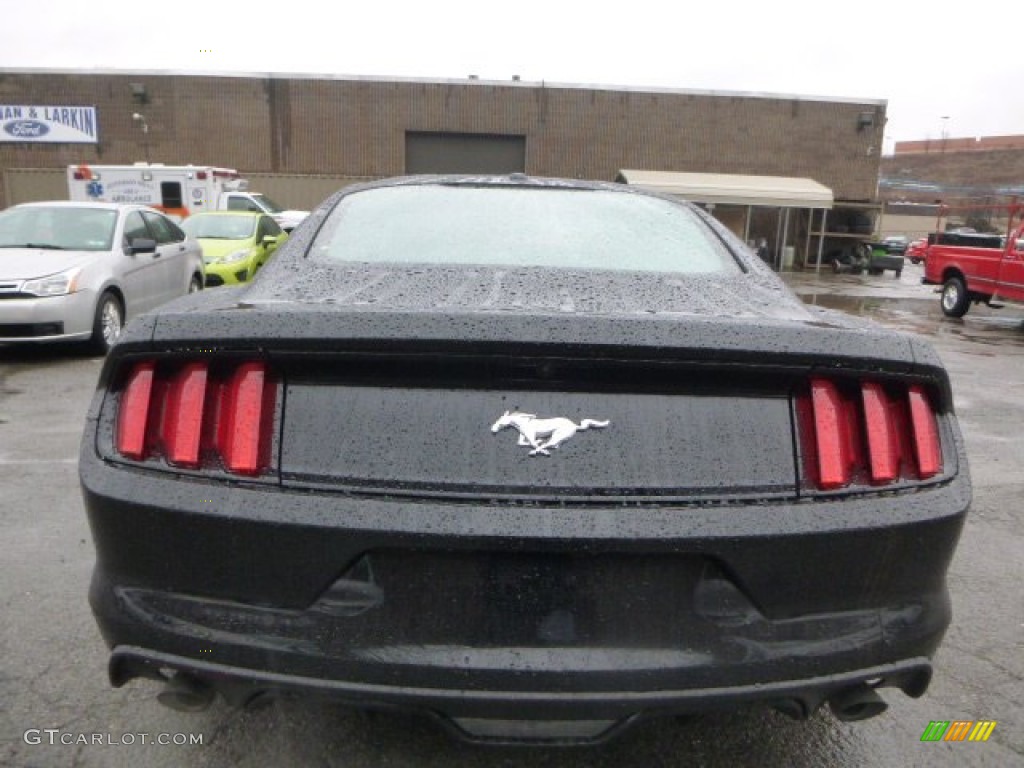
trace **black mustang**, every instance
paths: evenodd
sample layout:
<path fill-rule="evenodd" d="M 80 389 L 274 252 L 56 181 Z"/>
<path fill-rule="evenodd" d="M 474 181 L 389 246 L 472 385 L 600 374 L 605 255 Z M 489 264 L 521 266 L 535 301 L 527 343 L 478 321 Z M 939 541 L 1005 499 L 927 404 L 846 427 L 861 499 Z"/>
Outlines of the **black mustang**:
<path fill-rule="evenodd" d="M 689 204 L 617 185 L 512 176 L 396 179 L 342 190 L 318 208 L 250 285 L 191 295 L 135 320 L 106 360 L 81 447 L 81 480 L 97 552 L 90 601 L 111 654 L 109 676 L 116 687 L 137 676 L 165 681 L 160 699 L 178 708 L 202 708 L 218 693 L 237 705 L 289 693 L 320 694 L 361 707 L 409 707 L 428 712 L 469 740 L 574 742 L 604 738 L 639 718 L 760 702 L 804 718 L 827 702 L 841 719 L 860 719 L 883 711 L 880 687 L 920 697 L 930 683 L 932 658 L 951 619 L 945 576 L 970 501 L 970 481 L 947 376 L 936 354 L 922 340 L 800 303 L 746 246 L 707 214 Z"/>

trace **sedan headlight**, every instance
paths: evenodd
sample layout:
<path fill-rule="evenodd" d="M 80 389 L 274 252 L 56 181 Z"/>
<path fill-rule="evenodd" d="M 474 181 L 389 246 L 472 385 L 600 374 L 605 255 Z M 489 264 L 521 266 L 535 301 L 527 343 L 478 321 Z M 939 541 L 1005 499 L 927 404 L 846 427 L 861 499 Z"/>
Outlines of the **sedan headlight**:
<path fill-rule="evenodd" d="M 220 264 L 232 264 L 243 260 L 249 257 L 251 253 L 251 249 L 243 249 L 218 258 L 215 263 Z"/>
<path fill-rule="evenodd" d="M 79 279 L 82 271 L 80 267 L 56 274 L 28 281 L 22 284 L 21 292 L 43 297 L 49 297 L 70 294 L 77 291 Z"/>

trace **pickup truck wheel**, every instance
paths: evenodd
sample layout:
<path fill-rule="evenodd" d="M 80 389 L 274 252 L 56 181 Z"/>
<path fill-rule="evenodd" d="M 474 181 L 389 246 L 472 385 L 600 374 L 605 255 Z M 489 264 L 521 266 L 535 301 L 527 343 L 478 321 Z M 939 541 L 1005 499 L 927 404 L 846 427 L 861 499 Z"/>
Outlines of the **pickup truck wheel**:
<path fill-rule="evenodd" d="M 941 294 L 941 307 L 944 314 L 950 317 L 960 318 L 969 310 L 969 298 L 964 280 L 955 276 L 947 279 L 943 286 Z"/>

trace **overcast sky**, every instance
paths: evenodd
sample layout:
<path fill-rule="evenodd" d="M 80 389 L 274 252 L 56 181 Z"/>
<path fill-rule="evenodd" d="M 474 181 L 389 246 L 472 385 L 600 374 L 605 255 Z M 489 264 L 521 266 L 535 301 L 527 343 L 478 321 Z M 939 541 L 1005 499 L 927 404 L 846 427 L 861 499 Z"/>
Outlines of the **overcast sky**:
<path fill-rule="evenodd" d="M 903 0 L 844 2 L 793 0 L 734 0 L 699 3 L 640 0 L 610 3 L 521 0 L 499 3 L 444 0 L 343 2 L 296 0 L 232 2 L 183 0 L 167 4 L 119 0 L 89 3 L 78 0 L 0 0 L 0 68 L 155 70 L 198 72 L 298 73 L 393 77 L 510 79 L 517 74 L 523 81 L 751 92 L 888 100 L 885 152 L 898 140 L 1024 134 L 1023 61 L 1016 31 L 1020 20 L 1010 3 L 982 0 L 950 6 Z"/>

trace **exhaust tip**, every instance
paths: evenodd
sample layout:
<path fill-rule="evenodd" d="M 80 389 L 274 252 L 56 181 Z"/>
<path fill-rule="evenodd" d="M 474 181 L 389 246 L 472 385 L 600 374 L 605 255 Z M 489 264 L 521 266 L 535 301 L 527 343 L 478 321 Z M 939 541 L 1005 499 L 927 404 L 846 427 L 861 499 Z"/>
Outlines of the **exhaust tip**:
<path fill-rule="evenodd" d="M 165 706 L 180 712 L 199 712 L 209 708 L 215 697 L 215 691 L 209 684 L 191 676 L 181 673 L 176 673 L 165 685 L 164 689 L 157 694 L 158 701 Z"/>
<path fill-rule="evenodd" d="M 831 710 L 839 720 L 847 722 L 864 720 L 881 714 L 886 711 L 887 705 L 877 692 L 865 684 L 844 690 L 830 699 L 828 703 Z"/>
<path fill-rule="evenodd" d="M 802 701 L 793 698 L 777 700 L 771 703 L 772 708 L 782 714 L 794 720 L 806 720 L 808 717 L 808 710 Z"/>

